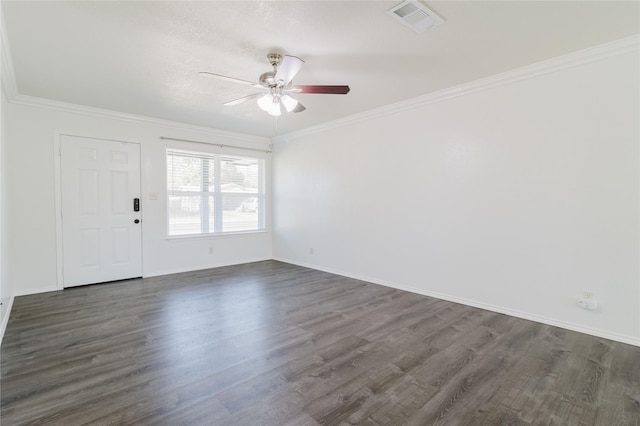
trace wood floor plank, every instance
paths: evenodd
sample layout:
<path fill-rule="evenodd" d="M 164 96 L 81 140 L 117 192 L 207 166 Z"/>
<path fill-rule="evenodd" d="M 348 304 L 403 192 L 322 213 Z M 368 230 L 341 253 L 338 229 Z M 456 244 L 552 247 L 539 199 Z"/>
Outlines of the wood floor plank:
<path fill-rule="evenodd" d="M 640 425 L 640 348 L 458 304 L 276 261 L 261 262 L 83 287 L 16 298 L 1 347 L 1 425 L 190 425 L 273 425 L 282 426 L 355 425 L 381 426 L 418 425 Z"/>

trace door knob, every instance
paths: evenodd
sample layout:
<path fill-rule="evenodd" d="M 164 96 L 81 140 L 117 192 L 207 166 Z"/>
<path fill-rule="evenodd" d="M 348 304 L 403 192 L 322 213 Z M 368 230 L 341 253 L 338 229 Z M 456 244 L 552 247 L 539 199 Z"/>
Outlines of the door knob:
<path fill-rule="evenodd" d="M 141 221 L 139 219 L 135 219 L 134 222 L 135 223 L 137 224 Z"/>

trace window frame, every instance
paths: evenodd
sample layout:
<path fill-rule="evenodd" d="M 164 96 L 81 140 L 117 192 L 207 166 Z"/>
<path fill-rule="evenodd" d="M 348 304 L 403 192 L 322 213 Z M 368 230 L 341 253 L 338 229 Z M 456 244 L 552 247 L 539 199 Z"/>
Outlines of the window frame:
<path fill-rule="evenodd" d="M 164 181 L 166 201 L 165 206 L 165 235 L 167 239 L 219 237 L 235 235 L 259 234 L 269 232 L 268 207 L 268 202 L 270 191 L 270 157 L 268 153 L 255 150 L 247 151 L 240 148 L 233 148 L 213 146 L 203 143 L 187 143 L 183 144 L 166 144 L 164 151 L 165 167 L 164 166 L 165 177 Z M 171 152 L 190 154 L 197 158 L 207 158 L 215 162 L 213 183 L 214 191 L 176 191 L 169 188 L 169 178 L 168 171 Z M 259 160 L 258 184 L 257 191 L 253 193 L 222 191 L 222 169 L 220 165 L 225 157 L 244 158 L 254 160 Z M 200 216 L 200 232 L 184 234 L 171 234 L 170 213 L 171 195 L 200 197 L 200 206 L 206 205 L 206 209 L 199 208 Z M 258 224 L 256 229 L 223 231 L 224 207 L 216 209 L 215 206 L 224 206 L 225 196 L 229 198 L 240 197 L 257 199 L 257 216 Z M 209 228 L 209 212 L 211 208 L 208 200 L 209 196 L 213 198 L 213 232 Z M 204 174 L 205 167 L 203 163 L 202 177 L 204 182 L 208 174 Z"/>

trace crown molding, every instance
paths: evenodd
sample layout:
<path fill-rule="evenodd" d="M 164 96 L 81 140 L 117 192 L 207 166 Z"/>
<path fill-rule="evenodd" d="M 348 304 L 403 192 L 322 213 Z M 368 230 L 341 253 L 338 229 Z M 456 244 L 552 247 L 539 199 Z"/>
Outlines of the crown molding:
<path fill-rule="evenodd" d="M 143 116 L 127 113 L 57 101 L 25 95 L 19 93 L 12 58 L 9 41 L 2 11 L 2 4 L 0 0 L 0 79 L 4 90 L 10 103 L 20 105 L 44 108 L 64 112 L 103 118 L 114 119 L 139 124 L 153 125 L 175 130 L 195 132 L 204 135 L 242 142 L 263 145 L 272 143 L 270 138 L 251 135 L 217 129 L 209 127 Z"/>
<path fill-rule="evenodd" d="M 51 100 L 19 94 L 9 101 L 13 104 L 49 109 L 56 111 L 129 122 L 136 124 L 141 124 L 157 126 L 175 130 L 194 132 L 205 135 L 222 138 L 228 140 L 265 145 L 271 143 L 271 138 L 245 134 L 180 122 L 144 116 L 128 113 Z"/>
<path fill-rule="evenodd" d="M 46 108 L 60 111 L 97 117 L 115 119 L 134 123 L 152 125 L 179 130 L 196 132 L 212 136 L 244 142 L 264 144 L 291 141 L 325 131 L 421 107 L 426 105 L 540 76 L 584 64 L 636 51 L 640 48 L 640 36 L 636 35 L 582 50 L 477 80 L 455 86 L 328 122 L 271 138 L 251 135 L 184 123 L 74 104 L 23 95 L 19 93 L 10 52 L 10 47 L 4 23 L 4 17 L 2 17 L 1 32 L 1 73 L 2 85 L 7 95 L 9 102 L 22 105 Z"/>
<path fill-rule="evenodd" d="M 272 143 L 291 141 L 312 135 L 321 132 L 413 109 L 445 100 L 478 92 L 551 73 L 611 57 L 639 51 L 640 45 L 640 36 L 635 35 L 554 58 L 536 63 L 488 77 L 462 84 L 381 107 L 289 133 L 272 138 Z"/>
<path fill-rule="evenodd" d="M 6 30 L 6 25 L 4 19 L 4 15 L 2 12 L 2 6 L 0 1 L 0 28 L 1 26 L 0 35 L 0 77 L 3 88 L 9 100 L 13 99 L 19 94 L 14 70 L 8 37 Z"/>

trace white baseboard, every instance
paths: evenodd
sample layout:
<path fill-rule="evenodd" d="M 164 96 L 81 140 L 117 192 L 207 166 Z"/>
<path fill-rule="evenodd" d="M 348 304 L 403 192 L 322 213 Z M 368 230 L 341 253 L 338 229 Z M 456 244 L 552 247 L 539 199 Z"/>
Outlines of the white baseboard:
<path fill-rule="evenodd" d="M 143 278 L 187 272 L 222 267 L 268 260 L 273 259 L 270 257 L 261 257 L 259 258 L 252 258 L 235 261 L 232 263 L 227 263 L 216 265 L 209 264 L 183 268 L 175 268 L 147 273 L 143 273 Z M 52 286 L 41 287 L 29 289 L 20 289 L 15 292 L 15 297 L 63 290 L 54 285 Z"/>
<path fill-rule="evenodd" d="M 10 297 L 7 303 L 6 309 L 6 313 L 0 325 L 0 343 L 1 345 L 2 341 L 8 322 L 11 312 L 12 307 L 14 300 L 14 296 Z"/>
<path fill-rule="evenodd" d="M 406 286 L 372 277 L 352 273 L 280 257 L 262 257 L 258 258 L 246 259 L 237 262 L 221 265 L 202 265 L 197 267 L 183 268 L 175 268 L 170 270 L 156 271 L 150 274 L 146 274 L 145 277 L 150 277 L 229 266 L 273 259 L 279 261 L 343 276 L 418 294 L 491 311 L 574 331 L 640 347 L 640 338 L 585 326 L 552 318 L 541 316 L 504 307 L 441 293 L 433 292 L 410 286 Z M 9 301 L 8 312 L 2 322 L 0 332 L 0 343 L 5 330 L 13 303 L 14 297 L 47 292 L 59 290 L 54 287 L 44 287 L 17 292 Z"/>
<path fill-rule="evenodd" d="M 488 304 L 482 302 L 441 293 L 428 291 L 414 287 L 401 285 L 383 280 L 361 275 L 305 263 L 296 260 L 278 257 L 274 257 L 275 260 L 326 272 L 397 289 L 461 304 L 536 322 L 611 340 L 640 347 L 640 338 L 585 326 L 516 310 L 500 306 Z"/>
<path fill-rule="evenodd" d="M 235 261 L 231 263 L 227 263 L 216 265 L 211 265 L 211 264 L 196 266 L 185 268 L 175 268 L 158 271 L 153 272 L 144 274 L 144 278 L 187 272 L 209 269 L 218 268 L 228 266 L 238 265 L 246 263 L 258 262 L 261 261 L 272 260 L 272 257 L 259 257 L 257 258 L 252 258 Z"/>
<path fill-rule="evenodd" d="M 30 289 L 22 289 L 16 290 L 14 295 L 15 297 L 36 294 L 57 291 L 62 290 L 55 285 L 52 286 L 41 287 Z"/>

